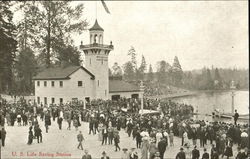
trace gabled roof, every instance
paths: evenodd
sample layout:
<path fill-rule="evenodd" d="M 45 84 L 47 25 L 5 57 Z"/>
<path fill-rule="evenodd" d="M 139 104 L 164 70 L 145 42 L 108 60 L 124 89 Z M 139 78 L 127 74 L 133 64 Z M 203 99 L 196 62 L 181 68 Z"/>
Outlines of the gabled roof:
<path fill-rule="evenodd" d="M 70 79 L 70 77 L 69 76 L 75 72 L 80 69 L 82 69 L 91 76 L 91 79 L 95 79 L 95 76 L 85 68 L 81 66 L 69 66 L 67 67 L 62 67 L 48 68 L 38 74 L 37 76 L 33 77 L 33 80 L 55 80 L 66 79 Z"/>
<path fill-rule="evenodd" d="M 129 83 L 122 80 L 109 80 L 109 91 L 110 93 L 121 92 L 136 92 L 140 91 L 140 90 L 139 86 L 134 85 Z"/>
<path fill-rule="evenodd" d="M 96 30 L 100 31 L 104 31 L 105 30 L 101 27 L 100 26 L 98 23 L 97 18 L 95 22 L 95 23 L 89 30 L 89 31 Z"/>

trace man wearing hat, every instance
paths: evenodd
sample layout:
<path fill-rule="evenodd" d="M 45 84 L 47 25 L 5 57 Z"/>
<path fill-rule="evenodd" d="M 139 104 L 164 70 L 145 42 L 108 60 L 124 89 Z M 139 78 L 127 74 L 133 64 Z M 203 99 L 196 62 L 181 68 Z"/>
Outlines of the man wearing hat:
<path fill-rule="evenodd" d="M 186 156 L 184 151 L 182 150 L 184 150 L 181 146 L 180 150 L 181 151 L 177 153 L 176 158 L 177 159 L 186 159 Z"/>
<path fill-rule="evenodd" d="M 160 158 L 163 159 L 164 158 L 164 154 L 166 150 L 167 145 L 165 139 L 162 137 L 160 142 L 158 144 L 158 149 L 160 153 Z"/>
<path fill-rule="evenodd" d="M 127 151 L 129 150 L 126 148 L 121 149 L 123 150 L 123 152 L 121 158 L 122 159 L 130 159 L 129 153 Z"/>
<path fill-rule="evenodd" d="M 204 152 L 202 156 L 202 159 L 209 159 L 209 155 L 206 151 L 206 148 L 204 148 Z"/>
<path fill-rule="evenodd" d="M 108 157 L 105 151 L 104 152 L 103 150 L 101 159 L 109 159 L 109 155 Z"/>
<path fill-rule="evenodd" d="M 84 152 L 85 153 L 82 157 L 82 159 L 92 159 L 91 155 L 89 153 L 88 155 L 88 150 L 86 148 Z"/>
<path fill-rule="evenodd" d="M 200 153 L 198 149 L 197 151 L 197 146 L 194 146 L 194 149 L 192 151 L 192 159 L 199 159 L 200 155 Z"/>

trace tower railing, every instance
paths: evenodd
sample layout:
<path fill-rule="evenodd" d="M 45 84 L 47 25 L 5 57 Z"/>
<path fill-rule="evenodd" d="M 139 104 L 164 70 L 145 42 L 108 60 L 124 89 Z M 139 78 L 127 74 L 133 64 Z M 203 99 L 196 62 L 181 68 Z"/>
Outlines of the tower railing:
<path fill-rule="evenodd" d="M 93 47 L 98 48 L 113 49 L 115 47 L 112 45 L 108 45 L 102 44 L 94 43 L 92 44 L 84 45 L 80 45 L 81 50 L 82 49 L 93 48 Z"/>

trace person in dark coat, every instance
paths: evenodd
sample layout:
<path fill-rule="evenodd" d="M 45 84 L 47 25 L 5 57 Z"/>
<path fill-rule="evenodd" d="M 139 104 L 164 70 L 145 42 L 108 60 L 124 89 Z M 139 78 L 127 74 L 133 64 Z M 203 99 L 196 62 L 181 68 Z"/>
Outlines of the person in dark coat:
<path fill-rule="evenodd" d="M 182 150 L 184 150 L 181 146 L 180 150 L 181 151 L 177 153 L 176 158 L 177 159 L 186 159 L 186 156 L 184 151 Z"/>
<path fill-rule="evenodd" d="M 196 145 L 192 151 L 192 159 L 199 159 L 200 155 L 199 149 L 198 151 Z"/>
<path fill-rule="evenodd" d="M 31 125 L 29 128 L 28 142 L 28 143 L 26 144 L 31 145 L 33 141 L 33 136 L 34 138 L 33 134 L 32 127 Z"/>
<path fill-rule="evenodd" d="M 114 136 L 114 138 L 115 150 L 116 152 L 118 148 L 119 150 L 120 152 L 119 142 L 120 144 L 120 137 L 118 132 L 116 132 Z"/>
<path fill-rule="evenodd" d="M 109 156 L 108 157 L 105 151 L 104 152 L 103 150 L 101 159 L 110 159 Z"/>
<path fill-rule="evenodd" d="M 62 124 L 63 118 L 62 117 L 58 117 L 57 121 L 59 128 L 60 131 L 62 128 Z"/>
<path fill-rule="evenodd" d="M 80 147 L 82 151 L 83 149 L 82 142 L 84 139 L 84 138 L 81 131 L 80 131 L 78 135 L 77 134 L 77 139 L 79 143 L 77 147 L 79 149 Z"/>
<path fill-rule="evenodd" d="M 104 128 L 102 131 L 103 140 L 102 141 L 102 146 L 105 142 L 105 146 L 107 143 L 108 132 L 107 128 Z"/>
<path fill-rule="evenodd" d="M 135 135 L 136 140 L 136 144 L 137 148 L 140 148 L 141 147 L 142 139 L 142 135 L 141 137 L 140 132 L 138 129 Z"/>
<path fill-rule="evenodd" d="M 90 135 L 92 131 L 93 134 L 95 134 L 94 129 L 94 124 L 93 119 L 90 119 L 89 124 L 89 133 Z"/>
<path fill-rule="evenodd" d="M 237 110 L 235 110 L 235 113 L 233 117 L 234 117 L 234 124 L 237 125 L 237 121 L 239 117 L 239 113 L 238 115 Z"/>
<path fill-rule="evenodd" d="M 49 126 L 51 125 L 51 119 L 49 118 L 51 118 L 48 112 L 47 114 L 46 112 L 45 117 L 45 123 L 46 133 L 48 133 Z"/>
<path fill-rule="evenodd" d="M 98 126 L 99 124 L 97 119 L 95 119 L 94 122 L 94 133 L 95 135 L 97 131 L 99 134 Z"/>
<path fill-rule="evenodd" d="M 28 118 L 26 114 L 24 113 L 20 116 L 22 117 L 23 125 L 24 126 L 25 126 L 29 123 L 27 123 Z"/>
<path fill-rule="evenodd" d="M 82 157 L 82 159 L 92 159 L 92 157 L 89 153 L 88 155 L 88 150 L 85 150 L 84 153 L 85 153 Z"/>
<path fill-rule="evenodd" d="M 228 157 L 226 158 L 228 159 L 230 159 L 228 158 L 233 156 L 232 145 L 233 147 L 232 141 L 229 137 L 227 140 L 225 151 L 223 155 L 224 156 Z"/>
<path fill-rule="evenodd" d="M 161 140 L 158 144 L 158 149 L 160 153 L 160 158 L 163 159 L 164 158 L 164 154 L 166 150 L 167 145 L 165 139 L 163 138 L 161 138 Z"/>
<path fill-rule="evenodd" d="M 6 132 L 6 131 L 3 127 L 0 132 L 0 138 L 2 142 L 3 143 L 1 143 L 3 147 L 5 146 Z"/>
<path fill-rule="evenodd" d="M 133 129 L 133 124 L 131 120 L 132 119 L 130 119 L 127 125 L 127 132 L 129 137 L 130 137 Z"/>
<path fill-rule="evenodd" d="M 204 148 L 204 152 L 202 156 L 202 159 L 209 159 L 209 155 L 206 151 L 206 148 Z"/>
<path fill-rule="evenodd" d="M 38 144 L 39 142 L 42 143 L 42 131 L 39 126 L 40 125 L 37 125 L 35 130 L 33 131 L 35 131 L 35 135 L 37 139 Z M 39 141 L 39 139 L 40 139 L 40 140 Z"/>
<path fill-rule="evenodd" d="M 219 155 L 216 149 L 213 151 L 213 154 L 211 154 L 211 159 L 219 159 Z"/>

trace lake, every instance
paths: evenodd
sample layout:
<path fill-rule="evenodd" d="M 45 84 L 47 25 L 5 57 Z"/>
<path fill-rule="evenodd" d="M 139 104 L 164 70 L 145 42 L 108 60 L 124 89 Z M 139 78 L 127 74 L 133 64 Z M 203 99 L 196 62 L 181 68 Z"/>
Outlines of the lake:
<path fill-rule="evenodd" d="M 180 97 L 172 99 L 172 100 L 177 102 L 182 103 L 190 104 L 194 106 L 195 111 L 195 113 L 198 108 L 198 113 L 205 114 L 211 114 L 214 109 L 219 109 L 220 112 L 229 113 L 231 113 L 232 107 L 231 109 L 232 103 L 232 95 L 231 97 L 232 92 L 228 91 L 212 91 L 210 92 L 200 92 L 195 95 L 190 96 Z M 249 114 L 249 91 L 235 91 L 234 101 L 234 105 L 237 110 L 239 114 Z"/>

